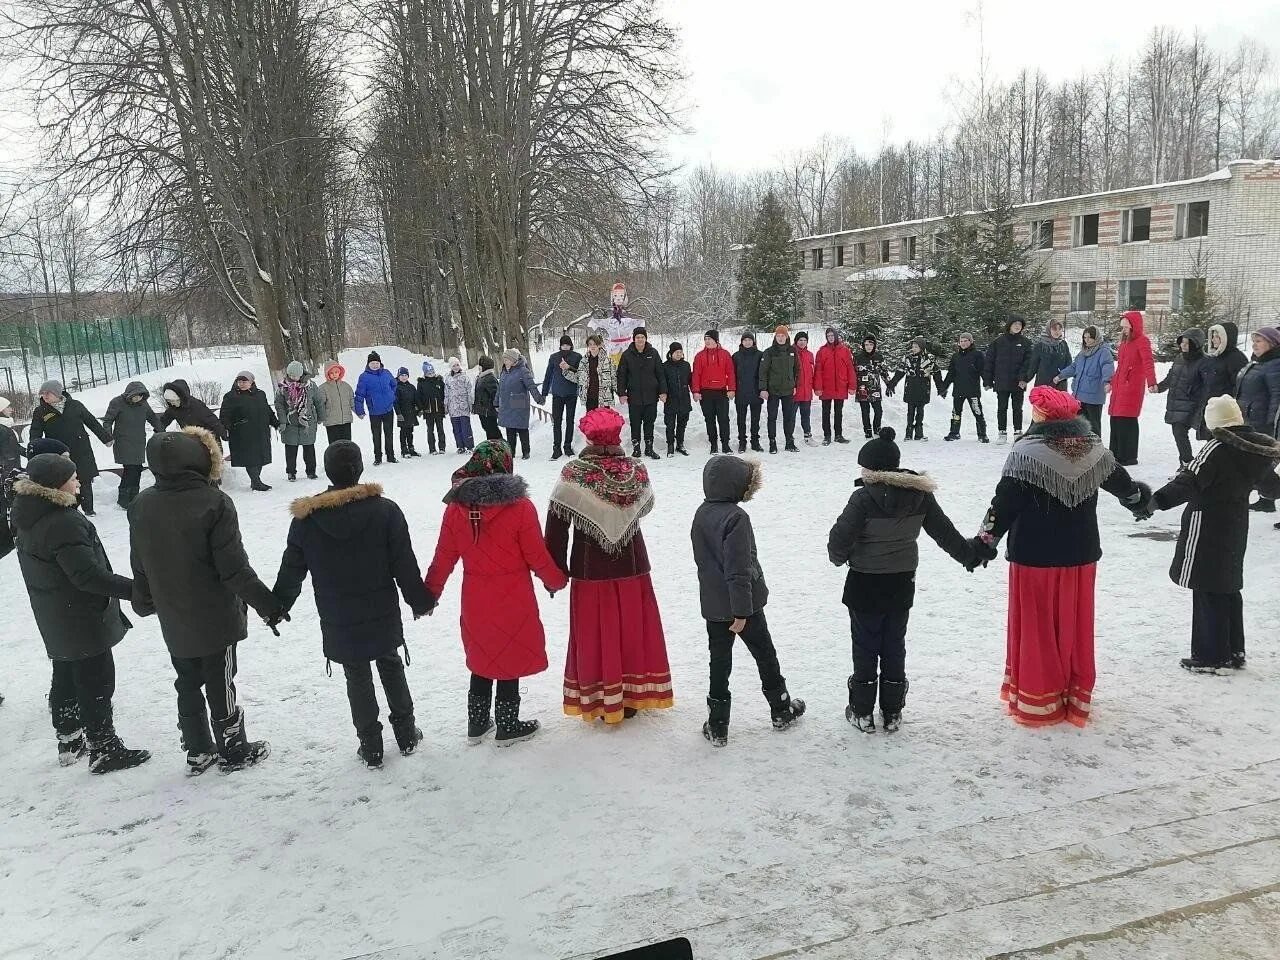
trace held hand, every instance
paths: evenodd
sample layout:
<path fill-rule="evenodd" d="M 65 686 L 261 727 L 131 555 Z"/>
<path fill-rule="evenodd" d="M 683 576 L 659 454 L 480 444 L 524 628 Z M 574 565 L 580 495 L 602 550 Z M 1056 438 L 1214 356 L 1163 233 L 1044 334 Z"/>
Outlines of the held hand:
<path fill-rule="evenodd" d="M 356 415 L 359 419 L 364 420 L 367 416 L 363 413 L 357 413 Z"/>
<path fill-rule="evenodd" d="M 1054 384 L 1061 383 L 1064 379 L 1060 376 L 1055 376 L 1053 380 Z"/>
<path fill-rule="evenodd" d="M 624 405 L 628 405 L 628 396 L 625 394 L 619 394 L 618 397 L 619 401 Z"/>
<path fill-rule="evenodd" d="M 735 635 L 740 635 L 745 628 L 746 620 L 740 617 L 733 620 L 729 628 L 731 633 Z"/>
<path fill-rule="evenodd" d="M 569 369 L 569 365 L 566 361 L 562 360 L 559 364 L 559 368 L 564 371 Z"/>
<path fill-rule="evenodd" d="M 1112 386 L 1110 382 L 1105 384 L 1105 393 L 1109 395 L 1112 391 Z"/>
<path fill-rule="evenodd" d="M 1159 392 L 1158 388 L 1155 386 L 1148 386 L 1147 391 L 1150 394 L 1155 394 Z"/>
<path fill-rule="evenodd" d="M 728 395 L 727 393 L 729 399 L 734 399 L 735 397 L 735 391 L 728 391 Z"/>
<path fill-rule="evenodd" d="M 1018 387 L 1020 390 L 1024 390 L 1027 384 L 1026 381 L 1018 381 Z"/>
<path fill-rule="evenodd" d="M 766 401 L 769 399 L 769 392 L 766 390 L 762 390 L 759 395 L 761 400 Z"/>
<path fill-rule="evenodd" d="M 701 393 L 693 393 L 692 396 L 694 401 L 700 403 L 701 401 Z"/>

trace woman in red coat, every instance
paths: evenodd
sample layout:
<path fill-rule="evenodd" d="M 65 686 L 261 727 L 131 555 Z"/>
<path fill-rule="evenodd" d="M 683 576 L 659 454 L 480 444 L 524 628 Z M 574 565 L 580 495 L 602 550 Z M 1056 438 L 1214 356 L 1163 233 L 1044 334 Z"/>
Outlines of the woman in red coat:
<path fill-rule="evenodd" d="M 793 398 L 797 408 L 806 445 L 814 445 L 811 428 L 811 405 L 814 394 L 815 362 L 814 356 L 808 349 L 808 334 L 800 331 L 794 339 L 795 349 L 799 370 L 799 375 Z"/>
<path fill-rule="evenodd" d="M 544 671 L 548 667 L 544 633 L 530 572 L 535 573 L 553 595 L 569 583 L 546 549 L 538 516 L 523 478 L 512 475 L 512 454 L 506 443 L 497 440 L 480 443 L 467 464 L 455 472 L 435 554 L 425 578 L 426 589 L 438 599 L 460 558 L 464 567 L 460 624 L 467 665 L 472 674 L 468 705 L 468 738 L 476 744 L 495 726 L 490 710 L 496 680 L 496 743 L 501 746 L 530 738 L 539 728 L 538 721 L 520 721 L 518 679 Z"/>
<path fill-rule="evenodd" d="M 559 567 L 571 577 L 569 642 L 565 670 L 563 711 L 568 715 L 615 724 L 643 709 L 661 709 L 673 706 L 670 669 L 661 618 L 650 576 L 650 563 L 639 521 L 653 509 L 654 496 L 644 464 L 626 457 L 621 446 L 622 417 L 611 409 L 599 409 L 584 416 L 578 426 L 590 445 L 577 458 L 565 466 L 551 496 L 546 525 L 547 546 Z"/>
<path fill-rule="evenodd" d="M 843 436 L 842 427 L 843 406 L 856 379 L 851 349 L 842 341 L 834 328 L 828 327 L 825 333 L 826 342 L 817 352 L 814 365 L 813 392 L 821 401 L 822 411 L 823 445 L 830 445 L 832 438 L 830 415 L 833 404 L 835 409 L 835 442 L 844 444 L 850 442 Z"/>
<path fill-rule="evenodd" d="M 1116 362 L 1114 375 L 1108 387 L 1110 394 L 1109 412 L 1111 427 L 1110 448 L 1117 462 L 1123 466 L 1134 466 L 1138 461 L 1139 421 L 1145 393 L 1154 391 L 1157 385 L 1151 342 L 1144 333 L 1143 316 L 1139 310 L 1124 312 L 1121 321 L 1122 336 Z"/>

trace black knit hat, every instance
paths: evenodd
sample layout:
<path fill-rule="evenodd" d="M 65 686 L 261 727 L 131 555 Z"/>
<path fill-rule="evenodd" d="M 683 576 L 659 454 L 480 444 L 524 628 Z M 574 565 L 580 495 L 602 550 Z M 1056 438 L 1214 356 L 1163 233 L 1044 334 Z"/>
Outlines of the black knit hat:
<path fill-rule="evenodd" d="M 493 359 L 487 356 L 481 356 L 478 361 L 478 365 L 481 370 L 492 370 L 495 365 Z"/>
<path fill-rule="evenodd" d="M 355 442 L 348 440 L 337 440 L 327 447 L 324 456 L 324 467 L 326 475 L 334 487 L 343 488 L 353 486 L 358 483 L 363 471 L 362 449 Z"/>
<path fill-rule="evenodd" d="M 567 346 L 571 348 L 574 346 L 572 338 L 566 334 L 561 337 L 558 344 L 562 347 Z"/>
<path fill-rule="evenodd" d="M 643 326 L 638 326 L 633 329 L 632 336 L 633 338 L 640 335 L 644 335 L 647 339 L 647 329 Z"/>
<path fill-rule="evenodd" d="M 878 438 L 865 442 L 859 451 L 857 461 L 860 466 L 872 471 L 890 471 L 900 469 L 901 453 L 899 448 L 894 442 L 897 434 L 892 427 L 883 427 L 879 432 Z"/>
<path fill-rule="evenodd" d="M 719 330 L 712 329 L 706 331 L 704 335 L 704 339 L 712 339 L 717 345 L 720 341 Z"/>
<path fill-rule="evenodd" d="M 806 343 L 809 341 L 809 335 L 804 331 L 800 331 L 794 335 L 793 342 L 798 342 L 803 339 Z"/>
<path fill-rule="evenodd" d="M 758 343 L 754 334 L 754 333 L 745 330 L 740 337 L 740 344 L 748 339 L 754 344 Z"/>
<path fill-rule="evenodd" d="M 683 352 L 684 349 L 682 344 L 677 341 L 672 341 L 669 345 L 666 356 L 669 361 L 673 357 L 674 352 L 678 350 Z"/>
<path fill-rule="evenodd" d="M 28 461 L 27 476 L 30 481 L 43 487 L 57 490 L 76 474 L 76 464 L 68 458 L 50 453 L 36 455 Z"/>
<path fill-rule="evenodd" d="M 367 359 L 366 364 L 376 361 L 380 363 L 382 362 L 379 353 L 375 351 L 371 351 L 368 355 Z"/>

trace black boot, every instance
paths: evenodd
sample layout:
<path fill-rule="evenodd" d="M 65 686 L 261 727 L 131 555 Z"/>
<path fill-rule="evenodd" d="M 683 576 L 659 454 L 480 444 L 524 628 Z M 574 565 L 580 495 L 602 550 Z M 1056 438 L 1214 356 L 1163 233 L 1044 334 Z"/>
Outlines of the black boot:
<path fill-rule="evenodd" d="M 709 713 L 708 719 L 703 726 L 703 735 L 714 747 L 722 747 L 727 745 L 731 703 L 731 698 L 727 696 L 724 700 L 719 700 L 708 697 L 707 702 Z"/>
<path fill-rule="evenodd" d="M 726 440 L 722 442 L 722 452 L 725 454 L 732 454 L 732 449 L 729 441 Z"/>
<path fill-rule="evenodd" d="M 491 693 L 483 695 L 468 694 L 468 739 L 471 744 L 477 744 L 483 740 L 486 735 L 494 729 L 494 722 L 491 715 Z"/>
<path fill-rule="evenodd" d="M 565 443 L 563 447 L 563 452 L 564 456 L 569 457 L 573 457 L 576 455 L 571 443 Z"/>
<path fill-rule="evenodd" d="M 849 440 L 841 434 L 837 434 L 834 441 L 838 444 L 848 444 L 852 441 Z"/>
<path fill-rule="evenodd" d="M 879 688 L 879 699 L 882 723 L 886 732 L 895 732 L 899 730 L 901 721 L 901 715 L 910 683 L 905 678 L 900 681 L 887 680 L 881 677 Z"/>
<path fill-rule="evenodd" d="M 645 456 L 650 459 L 657 460 L 662 459 L 656 452 L 652 443 L 648 443 L 645 448 Z"/>
<path fill-rule="evenodd" d="M 213 731 L 218 750 L 220 772 L 227 773 L 238 771 L 255 764 L 270 755 L 270 744 L 265 741 L 248 741 L 245 729 L 245 717 L 243 708 L 237 706 L 231 717 L 213 722 Z"/>
<path fill-rule="evenodd" d="M 273 488 L 260 480 L 262 479 L 253 479 L 251 482 L 251 490 L 259 492 L 264 492 L 269 491 Z"/>
<path fill-rule="evenodd" d="M 762 453 L 764 452 L 759 440 L 754 438 L 751 442 L 750 447 L 753 452 Z"/>
<path fill-rule="evenodd" d="M 673 458 L 675 454 L 674 444 L 668 441 L 667 445 L 666 454 L 667 458 Z"/>
<path fill-rule="evenodd" d="M 771 439 L 768 446 L 768 452 L 771 454 L 777 454 L 778 450 L 777 446 L 776 441 Z"/>
<path fill-rule="evenodd" d="M 86 737 L 89 748 L 89 768 L 91 773 L 100 774 L 137 767 L 151 758 L 147 750 L 133 750 L 126 747 L 115 732 L 110 708 L 108 708 L 103 719 L 91 725 L 86 725 Z"/>
<path fill-rule="evenodd" d="M 633 442 L 632 452 L 631 455 L 633 459 L 639 459 L 641 456 L 641 446 L 639 442 Z"/>
<path fill-rule="evenodd" d="M 562 452 L 560 448 L 556 447 L 557 448 L 553 448 L 552 454 L 550 458 L 551 461 L 555 461 L 559 460 L 562 456 Z"/>
<path fill-rule="evenodd" d="M 381 722 L 375 721 L 363 730 L 358 731 L 359 746 L 357 752 L 357 757 L 371 769 L 378 769 L 382 767 L 384 754 L 383 729 Z"/>
<path fill-rule="evenodd" d="M 977 418 L 976 424 L 978 439 L 980 443 L 990 443 L 987 433 L 985 418 Z"/>
<path fill-rule="evenodd" d="M 397 746 L 403 756 L 408 756 L 413 754 L 423 738 L 422 730 L 417 727 L 415 717 L 411 714 L 406 718 L 394 717 L 390 720 Z"/>
<path fill-rule="evenodd" d="M 495 740 L 497 746 L 503 747 L 532 738 L 541 727 L 537 720 L 524 721 L 519 718 L 520 698 L 508 700 L 500 699 L 496 701 L 495 708 L 497 732 Z"/>
<path fill-rule="evenodd" d="M 804 700 L 791 700 L 785 684 L 778 687 L 764 692 L 766 698 L 770 706 L 771 717 L 773 725 L 776 730 L 785 730 L 804 714 L 806 707 Z"/>
<path fill-rule="evenodd" d="M 786 452 L 795 453 L 799 452 L 797 445 L 792 441 L 788 441 L 785 443 L 784 450 Z"/>
<path fill-rule="evenodd" d="M 74 764 L 87 753 L 88 749 L 83 729 L 78 729 L 71 733 L 65 734 L 58 734 L 58 761 L 60 766 L 69 766 Z"/>
<path fill-rule="evenodd" d="M 186 715 L 179 715 L 178 724 L 181 736 L 181 744 L 186 753 L 187 776 L 198 776 L 211 767 L 218 759 L 206 709 L 202 706 L 198 714 Z"/>
<path fill-rule="evenodd" d="M 676 453 L 683 456 L 689 456 L 689 454 L 683 445 L 683 441 L 677 443 L 676 448 Z"/>
<path fill-rule="evenodd" d="M 875 733 L 875 725 L 873 715 L 877 691 L 877 681 L 873 679 L 869 681 L 857 681 L 854 676 L 849 676 L 847 683 L 849 694 L 849 702 L 845 712 L 847 720 L 859 730 L 866 733 Z"/>

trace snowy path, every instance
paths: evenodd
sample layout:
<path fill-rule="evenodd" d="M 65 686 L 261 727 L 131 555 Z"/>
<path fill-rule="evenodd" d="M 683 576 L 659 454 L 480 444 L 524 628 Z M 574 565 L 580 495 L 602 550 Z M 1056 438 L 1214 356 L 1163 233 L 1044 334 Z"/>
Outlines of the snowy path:
<path fill-rule="evenodd" d="M 699 959 L 754 960 L 780 957 L 1095 958 L 1270 957 L 1280 930 L 1280 754 L 1273 711 L 1280 674 L 1275 617 L 1262 601 L 1245 604 L 1251 666 L 1239 677 L 1195 678 L 1176 668 L 1186 651 L 1191 598 L 1166 578 L 1173 542 L 1150 538 L 1176 530 L 1176 512 L 1138 527 L 1114 501 L 1105 501 L 1094 722 L 1086 729 L 1023 730 L 1003 716 L 996 698 L 1003 658 L 1004 561 L 970 576 L 926 542 L 907 665 L 913 683 L 902 733 L 862 737 L 843 720 L 849 627 L 839 597 L 844 575 L 826 562 L 824 541 L 856 475 L 856 444 L 767 458 L 766 486 L 751 508 L 772 593 L 769 612 L 790 690 L 810 703 L 803 723 L 783 735 L 771 730 L 749 656 L 738 656 L 730 746 L 715 752 L 700 738 L 707 659 L 688 538 L 703 459 L 701 429 L 691 429 L 693 457 L 653 465 L 659 510 L 645 523 L 676 681 L 676 709 L 607 730 L 559 716 L 558 683 L 567 632 L 567 597 L 542 602 L 553 669 L 525 684 L 526 710 L 547 728 L 534 742 L 504 751 L 464 744 L 466 678 L 457 633 L 458 581 L 452 582 L 435 617 L 410 626 L 410 679 L 427 739 L 420 753 L 372 774 L 358 765 L 341 678 L 326 679 L 309 586 L 279 641 L 258 624 L 241 650 L 240 688 L 251 734 L 273 741 L 273 757 L 258 770 L 186 780 L 175 727 L 171 670 L 154 620 L 140 622 L 118 649 L 117 727 L 156 757 L 140 770 L 101 778 L 57 766 L 43 696 L 49 674 L 14 559 L 0 561 L 0 738 L 6 770 L 0 790 L 0 959 L 27 958 L 583 958 L 666 936 L 689 935 Z M 929 408 L 930 443 L 904 445 L 904 465 L 928 469 L 941 483 L 940 501 L 964 533 L 976 530 L 1006 449 L 942 443 L 946 413 L 937 401 Z M 433 549 L 448 475 L 461 459 L 451 455 L 368 471 L 406 510 L 424 568 Z M 257 571 L 271 581 L 281 555 L 288 500 L 320 485 L 279 483 L 271 494 L 251 495 L 240 473 L 230 483 Z M 1265 597 L 1280 566 L 1280 533 L 1254 517 L 1245 596 Z M 1158 397 L 1144 419 L 1142 479 L 1162 483 L 1174 456 Z M 556 469 L 546 461 L 548 430 L 534 429 L 535 460 L 521 465 L 542 512 Z M 114 506 L 103 506 L 98 525 L 117 569 L 127 569 L 127 524 Z M 902 404 L 888 402 L 889 423 L 901 426 Z M 282 476 L 281 450 L 266 479 Z M 115 499 L 107 477 L 98 499 Z"/>

